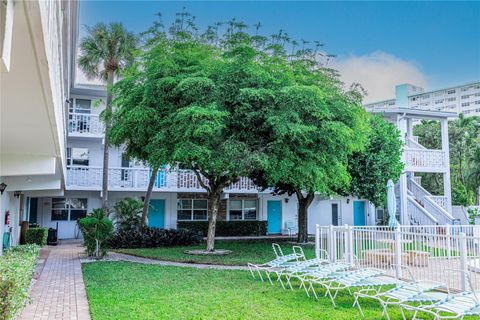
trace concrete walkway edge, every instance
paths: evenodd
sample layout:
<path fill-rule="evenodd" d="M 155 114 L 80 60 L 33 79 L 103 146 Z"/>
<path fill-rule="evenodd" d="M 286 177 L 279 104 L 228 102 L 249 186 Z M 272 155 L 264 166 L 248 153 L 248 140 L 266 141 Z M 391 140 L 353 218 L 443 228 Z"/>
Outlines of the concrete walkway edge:
<path fill-rule="evenodd" d="M 92 263 L 100 261 L 120 261 L 154 265 L 169 266 L 182 267 L 186 267 L 204 269 L 227 270 L 248 270 L 248 266 L 236 266 L 218 265 L 210 264 L 188 263 L 168 261 L 141 257 L 132 255 L 115 252 L 110 252 L 105 258 L 101 260 L 85 259 L 81 259 L 81 263 Z"/>

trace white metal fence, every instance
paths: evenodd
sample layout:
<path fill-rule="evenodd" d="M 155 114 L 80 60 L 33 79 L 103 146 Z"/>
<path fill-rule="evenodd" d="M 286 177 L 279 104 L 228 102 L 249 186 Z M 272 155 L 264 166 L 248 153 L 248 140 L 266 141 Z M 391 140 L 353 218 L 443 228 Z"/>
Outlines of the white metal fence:
<path fill-rule="evenodd" d="M 402 266 L 409 267 L 416 279 L 425 279 L 447 283 L 450 288 L 460 290 L 466 288 L 466 276 L 459 272 L 445 274 L 450 269 L 456 269 L 468 272 L 475 288 L 480 290 L 480 226 L 468 225 L 424 226 L 401 226 L 397 229 L 381 226 L 364 226 L 360 227 L 344 226 L 323 226 L 317 225 L 316 232 L 316 255 L 321 256 L 321 249 L 328 251 L 331 261 L 344 261 L 353 263 L 358 267 L 373 267 L 382 269 L 388 274 L 398 277 L 409 277 L 402 273 Z"/>

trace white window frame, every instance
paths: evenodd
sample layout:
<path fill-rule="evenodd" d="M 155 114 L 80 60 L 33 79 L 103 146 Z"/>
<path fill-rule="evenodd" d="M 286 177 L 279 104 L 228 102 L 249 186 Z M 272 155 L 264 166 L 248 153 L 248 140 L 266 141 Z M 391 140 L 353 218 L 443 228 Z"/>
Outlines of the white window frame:
<path fill-rule="evenodd" d="M 77 221 L 75 220 L 71 220 L 71 215 L 72 211 L 77 210 L 85 210 L 85 217 L 88 213 L 88 198 L 77 197 L 73 198 L 67 197 L 53 197 L 51 198 L 50 217 L 50 221 L 54 222 L 55 221 L 66 221 L 64 222 Z M 86 201 L 86 205 L 85 209 L 72 208 L 70 205 L 68 205 L 70 199 L 81 199 Z M 52 219 L 52 215 L 53 211 L 58 211 L 56 210 L 61 211 L 66 210 L 67 212 L 67 219 L 65 220 L 56 220 Z M 53 199 L 63 199 L 64 203 L 64 207 L 62 208 L 53 208 Z"/>
<path fill-rule="evenodd" d="M 231 221 L 258 221 L 259 219 L 259 212 L 258 199 L 244 198 L 241 198 L 237 199 L 229 199 L 228 204 L 228 220 Z M 230 215 L 231 207 L 231 201 L 241 201 L 242 207 L 241 205 L 242 218 L 240 219 L 231 219 L 231 213 Z M 245 201 L 255 201 L 255 209 L 256 215 L 255 219 L 245 219 Z"/>
<path fill-rule="evenodd" d="M 92 99 L 84 98 L 75 98 L 69 109 L 70 114 L 71 113 L 86 114 L 91 114 L 92 112 L 92 105 L 93 101 Z M 79 108 L 77 104 L 77 100 L 81 100 L 90 101 L 90 105 L 88 109 L 84 108 Z M 84 111 L 88 111 L 89 112 L 84 112 Z"/>
<path fill-rule="evenodd" d="M 180 198 L 178 199 L 177 200 L 177 221 L 208 221 L 208 217 L 209 213 L 208 206 L 209 206 L 208 199 L 204 199 L 184 198 Z M 190 210 L 190 219 L 179 219 L 178 216 L 179 211 L 178 204 L 181 201 L 190 201 L 191 203 L 191 208 L 189 209 L 180 209 L 184 211 Z M 207 214 L 207 215 L 205 219 L 193 219 L 195 210 L 205 210 L 206 208 Z M 194 206 L 194 201 L 197 201 L 206 201 L 206 205 L 207 204 L 205 209 L 195 209 Z"/>
<path fill-rule="evenodd" d="M 67 147 L 66 150 L 66 159 L 67 165 L 72 166 L 83 166 L 88 167 L 90 164 L 90 158 L 89 149 L 85 147 Z M 75 158 L 73 156 L 73 149 L 86 149 L 87 151 L 87 159 L 88 163 L 87 165 L 73 164 L 73 160 L 77 158 Z M 82 158 L 78 158 L 79 159 L 81 159 Z"/>

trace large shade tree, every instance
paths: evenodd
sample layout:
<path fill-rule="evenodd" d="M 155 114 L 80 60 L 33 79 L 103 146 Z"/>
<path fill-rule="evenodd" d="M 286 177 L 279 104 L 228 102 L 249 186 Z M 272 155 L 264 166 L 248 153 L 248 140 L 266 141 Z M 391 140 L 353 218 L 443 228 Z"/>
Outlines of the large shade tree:
<path fill-rule="evenodd" d="M 323 82 L 306 85 L 297 85 L 286 87 L 275 96 L 275 106 L 268 115 L 267 121 L 270 128 L 261 168 L 254 176 L 257 182 L 265 187 L 273 187 L 275 194 L 287 193 L 296 196 L 299 204 L 298 209 L 298 242 L 303 243 L 308 241 L 308 209 L 314 199 L 316 193 L 326 196 L 335 194 L 338 190 L 349 187 L 350 177 L 347 164 L 351 152 L 362 150 L 368 130 L 366 113 L 357 102 L 342 91 L 339 85 L 327 78 Z"/>
<path fill-rule="evenodd" d="M 126 30 L 121 23 L 112 23 L 108 25 L 103 23 L 99 23 L 91 27 L 86 28 L 87 34 L 80 40 L 80 54 L 78 60 L 79 67 L 89 79 L 101 79 L 107 86 L 107 91 L 106 108 L 103 115 L 105 122 L 105 131 L 103 161 L 102 190 L 102 209 L 108 210 L 108 195 L 109 141 L 109 137 L 112 95 L 110 88 L 121 72 L 132 63 L 135 49 L 137 44 L 137 39 L 134 34 Z"/>
<path fill-rule="evenodd" d="M 157 32 L 148 42 L 136 64 L 115 87 L 117 120 L 134 108 L 141 108 L 143 113 L 151 113 L 158 126 L 143 146 L 149 152 L 141 159 L 153 163 L 162 162 L 193 170 L 199 183 L 207 192 L 209 200 L 209 225 L 206 250 L 213 251 L 216 219 L 222 192 L 242 176 L 250 176 L 261 186 L 274 188 L 278 193 L 285 192 L 296 195 L 300 201 L 299 218 L 300 232 L 299 241 L 305 242 L 307 238 L 307 210 L 315 193 L 329 194 L 348 185 L 350 180 L 347 168 L 347 158 L 351 153 L 362 149 L 368 131 L 365 111 L 360 106 L 358 95 L 344 91 L 336 74 L 319 61 L 317 51 L 303 48 L 288 55 L 285 46 L 289 39 L 282 31 L 270 40 L 256 33 L 252 35 L 247 34 L 243 23 L 232 21 L 228 23 L 225 34 L 219 36 L 218 24 L 200 35 L 187 16 L 181 14 L 168 33 Z"/>
<path fill-rule="evenodd" d="M 223 75 L 230 61 L 218 47 L 196 38 L 184 28 L 174 25 L 168 34 L 157 33 L 154 37 L 149 39 L 137 62 L 115 86 L 115 111 L 113 117 L 116 126 L 111 135 L 115 143 L 125 143 L 132 155 L 151 164 L 168 164 L 174 168 L 190 169 L 196 175 L 199 185 L 207 191 L 209 202 L 209 226 L 207 238 L 207 250 L 214 251 L 214 240 L 216 221 L 222 194 L 226 188 L 250 171 L 256 158 L 255 153 L 243 142 L 237 136 L 231 124 L 228 105 L 234 97 L 226 95 L 227 89 L 230 85 Z"/>
<path fill-rule="evenodd" d="M 378 116 L 370 116 L 369 123 L 371 129 L 368 134 L 367 141 L 363 150 L 355 152 L 348 158 L 348 171 L 351 177 L 350 187 L 346 190 L 345 194 L 352 195 L 362 199 L 367 199 L 375 205 L 380 206 L 384 205 L 386 201 L 387 183 L 389 179 L 396 182 L 399 178 L 403 169 L 403 164 L 401 161 L 402 143 L 399 130 L 392 124 Z"/>

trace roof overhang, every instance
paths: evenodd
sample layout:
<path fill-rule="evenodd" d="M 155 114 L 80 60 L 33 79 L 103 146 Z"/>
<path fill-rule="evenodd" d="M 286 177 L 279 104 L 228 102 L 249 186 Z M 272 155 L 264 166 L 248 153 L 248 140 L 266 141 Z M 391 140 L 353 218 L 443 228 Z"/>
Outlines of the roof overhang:
<path fill-rule="evenodd" d="M 370 111 L 371 113 L 380 114 L 389 117 L 397 116 L 401 116 L 410 118 L 423 119 L 437 120 L 448 119 L 453 119 L 458 117 L 457 113 L 453 112 L 436 111 L 426 110 L 407 108 L 389 108 L 387 109 L 378 109 Z"/>

